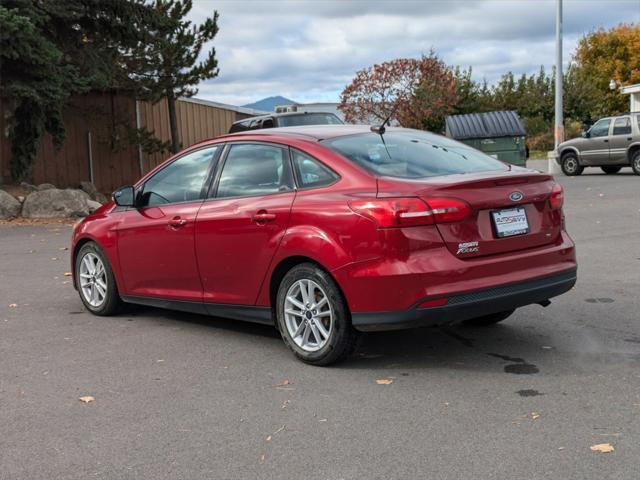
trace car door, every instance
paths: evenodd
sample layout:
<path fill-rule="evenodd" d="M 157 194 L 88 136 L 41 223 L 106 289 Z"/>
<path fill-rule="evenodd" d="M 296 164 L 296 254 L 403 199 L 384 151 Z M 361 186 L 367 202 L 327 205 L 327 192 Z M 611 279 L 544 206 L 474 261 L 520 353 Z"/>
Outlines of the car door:
<path fill-rule="evenodd" d="M 609 133 L 611 122 L 610 118 L 600 120 L 594 124 L 588 132 L 589 136 L 587 141 L 581 147 L 580 152 L 581 160 L 584 165 L 605 165 L 609 164 Z"/>
<path fill-rule="evenodd" d="M 195 244 L 198 266 L 202 279 L 205 302 L 240 305 L 254 305 L 267 270 L 286 230 L 295 193 L 288 150 L 277 145 L 262 143 L 236 143 L 226 146 L 211 194 L 201 207 L 196 220 Z"/>
<path fill-rule="evenodd" d="M 212 165 L 221 150 L 221 146 L 208 146 L 187 153 L 156 172 L 138 189 L 137 206 L 122 213 L 122 220 L 118 227 L 117 236 L 118 255 L 125 285 L 125 294 L 140 297 L 159 297 L 185 301 L 202 301 L 202 286 L 197 267 L 194 244 L 195 218 L 206 195 L 210 178 Z"/>
<path fill-rule="evenodd" d="M 614 120 L 612 133 L 609 144 L 610 152 L 610 164 L 628 164 L 627 153 L 628 148 L 632 142 L 632 132 L 631 119 L 628 115 L 627 116 L 619 117 Z"/>

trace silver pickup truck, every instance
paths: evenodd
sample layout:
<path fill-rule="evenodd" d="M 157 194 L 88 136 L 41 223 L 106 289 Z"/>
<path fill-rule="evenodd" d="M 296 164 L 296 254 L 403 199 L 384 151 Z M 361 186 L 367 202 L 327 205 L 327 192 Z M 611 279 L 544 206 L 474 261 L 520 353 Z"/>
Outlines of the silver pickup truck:
<path fill-rule="evenodd" d="M 586 167 L 599 167 L 607 174 L 617 173 L 623 166 L 631 166 L 635 174 L 640 175 L 640 112 L 603 118 L 599 120 L 588 130 L 582 133 L 582 137 L 569 140 L 561 143 L 555 151 L 555 159 L 561 167 L 564 174 L 569 176 L 580 175 Z"/>

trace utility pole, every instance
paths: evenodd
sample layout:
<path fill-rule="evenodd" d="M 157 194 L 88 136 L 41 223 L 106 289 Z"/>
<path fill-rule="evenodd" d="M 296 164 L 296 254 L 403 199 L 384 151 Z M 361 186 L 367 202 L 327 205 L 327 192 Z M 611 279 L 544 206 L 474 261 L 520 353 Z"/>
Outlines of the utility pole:
<path fill-rule="evenodd" d="M 564 141 L 563 110 L 563 79 L 562 56 L 562 0 L 556 0 L 556 60 L 555 83 L 555 130 L 554 128 L 555 146 L 554 148 L 556 152 L 559 144 Z M 560 169 L 555 160 L 550 158 L 548 162 L 548 167 L 549 173 L 560 173 Z"/>

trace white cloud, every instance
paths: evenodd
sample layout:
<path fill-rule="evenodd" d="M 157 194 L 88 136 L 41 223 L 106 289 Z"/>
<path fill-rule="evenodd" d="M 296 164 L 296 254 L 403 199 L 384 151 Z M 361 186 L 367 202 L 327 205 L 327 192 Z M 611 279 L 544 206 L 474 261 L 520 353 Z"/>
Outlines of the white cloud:
<path fill-rule="evenodd" d="M 191 17 L 196 23 L 216 9 L 220 14 L 220 32 L 214 42 L 219 60 L 221 75 L 200 85 L 199 97 L 240 105 L 271 95 L 283 95 L 298 101 L 334 101 L 358 69 L 398 57 L 417 57 L 433 48 L 449 65 L 473 66 L 474 77 L 492 82 L 511 69 L 516 75 L 538 71 L 540 64 L 551 70 L 555 57 L 555 0 L 453 0 L 447 1 L 407 0 L 306 0 L 196 0 Z M 622 22 L 640 22 L 640 0 L 565 0 L 564 25 L 564 50 L 567 63 L 579 37 L 599 27 L 607 28 Z"/>

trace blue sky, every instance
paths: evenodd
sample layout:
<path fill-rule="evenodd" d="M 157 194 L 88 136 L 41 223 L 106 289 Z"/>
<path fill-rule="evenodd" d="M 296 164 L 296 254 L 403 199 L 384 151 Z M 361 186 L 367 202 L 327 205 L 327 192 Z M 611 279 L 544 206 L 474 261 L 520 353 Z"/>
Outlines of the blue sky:
<path fill-rule="evenodd" d="M 448 65 L 472 66 L 475 79 L 485 78 L 491 83 L 510 70 L 517 74 L 536 72 L 541 65 L 551 69 L 555 58 L 555 0 L 227 0 L 195 0 L 191 18 L 196 23 L 217 9 L 220 15 L 220 31 L 214 42 L 219 60 L 220 74 L 217 78 L 201 83 L 198 97 L 237 105 L 244 104 L 272 95 L 281 95 L 300 102 L 337 101 L 340 92 L 359 69 L 399 57 L 417 57 L 433 48 Z M 579 38 L 596 28 L 607 28 L 622 22 L 640 24 L 640 0 L 564 0 L 564 59 L 567 64 Z"/>

